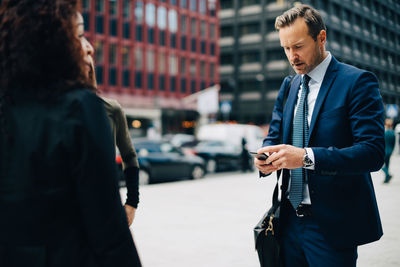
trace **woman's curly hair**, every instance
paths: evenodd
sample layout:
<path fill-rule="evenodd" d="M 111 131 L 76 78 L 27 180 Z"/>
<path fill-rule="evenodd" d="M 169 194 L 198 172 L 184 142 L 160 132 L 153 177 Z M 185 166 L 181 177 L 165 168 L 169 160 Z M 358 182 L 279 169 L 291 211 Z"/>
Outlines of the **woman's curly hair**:
<path fill-rule="evenodd" d="M 85 73 L 82 45 L 76 35 L 76 25 L 75 20 L 77 13 L 78 0 L 2 0 L 0 6 L 0 124 L 3 129 L 5 107 L 10 103 L 11 92 L 17 92 L 40 98 L 55 96 L 64 91 L 91 86 Z"/>

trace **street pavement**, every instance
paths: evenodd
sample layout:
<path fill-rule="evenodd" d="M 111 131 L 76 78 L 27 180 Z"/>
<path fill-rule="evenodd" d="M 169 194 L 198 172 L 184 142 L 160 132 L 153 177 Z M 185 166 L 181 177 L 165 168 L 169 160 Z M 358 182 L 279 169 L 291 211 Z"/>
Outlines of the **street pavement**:
<path fill-rule="evenodd" d="M 276 176 L 259 179 L 256 172 L 249 173 L 230 172 L 208 175 L 202 180 L 176 182 L 142 186 L 140 190 L 140 201 L 135 220 L 131 228 L 144 267 L 255 267 L 259 266 L 256 252 L 254 248 L 253 231 L 254 226 L 271 203 L 271 196 L 276 180 Z M 396 267 L 400 265 L 400 157 L 396 149 L 391 160 L 390 172 L 394 175 L 389 184 L 383 184 L 384 175 L 382 171 L 372 173 L 374 183 L 384 231 L 384 235 L 379 241 L 359 247 L 358 267 Z M 122 187 L 121 192 L 122 199 L 126 194 L 126 190 Z M 346 227 L 344 224 L 337 227 Z"/>

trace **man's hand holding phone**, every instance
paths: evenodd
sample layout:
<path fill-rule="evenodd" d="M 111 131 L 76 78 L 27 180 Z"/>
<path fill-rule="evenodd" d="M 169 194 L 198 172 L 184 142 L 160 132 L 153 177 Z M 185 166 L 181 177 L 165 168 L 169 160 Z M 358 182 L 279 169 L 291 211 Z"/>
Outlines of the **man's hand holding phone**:
<path fill-rule="evenodd" d="M 259 151 L 263 149 L 260 149 L 256 152 L 249 152 L 254 158 L 254 164 L 261 173 L 268 174 L 273 172 L 277 170 L 278 168 L 273 166 L 269 161 L 267 164 L 267 160 L 269 156 L 268 153 Z"/>

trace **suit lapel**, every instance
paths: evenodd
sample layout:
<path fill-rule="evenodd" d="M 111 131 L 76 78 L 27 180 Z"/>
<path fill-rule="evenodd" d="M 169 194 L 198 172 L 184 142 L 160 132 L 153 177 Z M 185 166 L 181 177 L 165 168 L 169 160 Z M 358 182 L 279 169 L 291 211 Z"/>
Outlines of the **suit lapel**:
<path fill-rule="evenodd" d="M 287 100 L 283 112 L 283 143 L 286 144 L 291 143 L 289 139 L 290 137 L 292 123 L 294 112 L 295 105 L 297 101 L 298 92 L 300 87 L 301 76 L 300 75 L 296 75 L 293 79 Z"/>
<path fill-rule="evenodd" d="M 338 64 L 337 60 L 332 56 L 332 58 L 327 70 L 319 91 L 314 108 L 311 120 L 308 139 L 309 142 L 311 136 L 320 111 L 322 106 L 331 87 L 333 82 L 335 79 L 337 74 Z"/>

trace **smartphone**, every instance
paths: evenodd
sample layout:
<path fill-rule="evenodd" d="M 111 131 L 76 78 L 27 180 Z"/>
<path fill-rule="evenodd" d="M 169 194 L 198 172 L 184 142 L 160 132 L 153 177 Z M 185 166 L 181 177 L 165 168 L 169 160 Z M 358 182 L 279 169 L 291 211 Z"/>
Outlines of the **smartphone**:
<path fill-rule="evenodd" d="M 260 160 L 266 160 L 268 157 L 268 155 L 264 153 L 250 152 L 249 152 L 250 154 Z"/>

